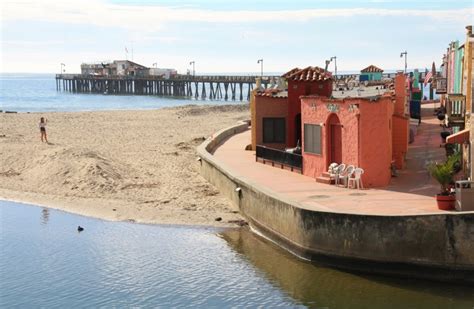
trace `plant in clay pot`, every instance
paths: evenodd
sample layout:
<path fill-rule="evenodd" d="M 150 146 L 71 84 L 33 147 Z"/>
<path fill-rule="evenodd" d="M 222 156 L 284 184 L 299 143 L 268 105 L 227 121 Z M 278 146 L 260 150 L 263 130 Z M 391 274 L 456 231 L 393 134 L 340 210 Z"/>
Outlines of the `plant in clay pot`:
<path fill-rule="evenodd" d="M 445 163 L 432 163 L 428 164 L 428 170 L 431 176 L 439 183 L 441 188 L 441 192 L 435 196 L 438 204 L 438 208 L 444 210 L 449 210 L 454 209 L 455 203 L 455 195 L 451 191 L 452 185 L 454 182 L 455 167 L 459 164 L 459 154 L 449 156 Z"/>

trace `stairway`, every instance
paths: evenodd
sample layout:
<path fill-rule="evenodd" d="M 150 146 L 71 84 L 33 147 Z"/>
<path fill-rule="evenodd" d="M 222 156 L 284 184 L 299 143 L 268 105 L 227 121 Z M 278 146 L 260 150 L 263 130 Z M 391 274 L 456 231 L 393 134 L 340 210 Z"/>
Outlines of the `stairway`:
<path fill-rule="evenodd" d="M 316 182 L 320 183 L 329 184 L 334 184 L 335 182 L 335 181 L 330 175 L 328 172 L 324 172 L 321 176 L 317 177 L 316 178 Z"/>

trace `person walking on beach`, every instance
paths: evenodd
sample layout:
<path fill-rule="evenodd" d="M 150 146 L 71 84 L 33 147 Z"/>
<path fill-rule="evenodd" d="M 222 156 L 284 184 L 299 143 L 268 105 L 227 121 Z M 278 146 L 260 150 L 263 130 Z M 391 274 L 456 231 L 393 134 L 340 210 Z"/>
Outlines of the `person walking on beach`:
<path fill-rule="evenodd" d="M 44 117 L 41 117 L 40 119 L 39 126 L 41 135 L 41 139 L 42 143 L 44 140 L 47 144 L 48 143 L 46 131 L 47 118 L 46 120 Z"/>

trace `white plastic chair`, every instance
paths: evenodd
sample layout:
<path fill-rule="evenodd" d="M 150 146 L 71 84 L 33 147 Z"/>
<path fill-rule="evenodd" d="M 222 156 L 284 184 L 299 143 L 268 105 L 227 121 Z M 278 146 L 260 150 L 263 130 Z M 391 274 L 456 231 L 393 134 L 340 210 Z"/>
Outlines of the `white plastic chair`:
<path fill-rule="evenodd" d="M 344 173 L 339 176 L 339 180 L 341 180 L 344 187 L 348 187 L 348 179 L 351 178 L 355 170 L 355 166 L 353 165 L 348 165 L 344 172 Z"/>
<path fill-rule="evenodd" d="M 339 183 L 340 176 L 343 174 L 346 168 L 346 165 L 343 163 L 342 163 L 337 167 L 335 175 L 335 185 L 338 185 Z"/>
<path fill-rule="evenodd" d="M 328 168 L 328 172 L 332 178 L 336 173 L 336 170 L 339 164 L 337 163 L 331 163 Z"/>
<path fill-rule="evenodd" d="M 353 173 L 353 177 L 348 178 L 348 188 L 352 187 L 351 186 L 351 183 L 353 183 L 354 189 L 356 186 L 358 190 L 359 189 L 363 188 L 363 184 L 362 181 L 361 176 L 364 172 L 365 171 L 361 168 L 355 168 L 354 172 Z"/>

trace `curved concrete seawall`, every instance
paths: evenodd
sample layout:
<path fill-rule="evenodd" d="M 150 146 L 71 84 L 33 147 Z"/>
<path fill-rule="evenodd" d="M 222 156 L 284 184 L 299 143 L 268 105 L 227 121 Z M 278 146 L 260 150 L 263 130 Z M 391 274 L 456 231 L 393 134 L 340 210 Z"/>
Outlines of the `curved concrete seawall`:
<path fill-rule="evenodd" d="M 231 200 L 248 219 L 252 227 L 284 248 L 303 258 L 340 268 L 367 272 L 441 280 L 453 280 L 474 283 L 474 213 L 453 213 L 426 215 L 411 215 L 389 216 L 323 212 L 309 209 L 247 179 L 218 160 L 212 155 L 216 148 L 232 135 L 248 130 L 248 123 L 244 122 L 218 132 L 199 146 L 197 150 L 201 160 L 201 174 Z"/>

